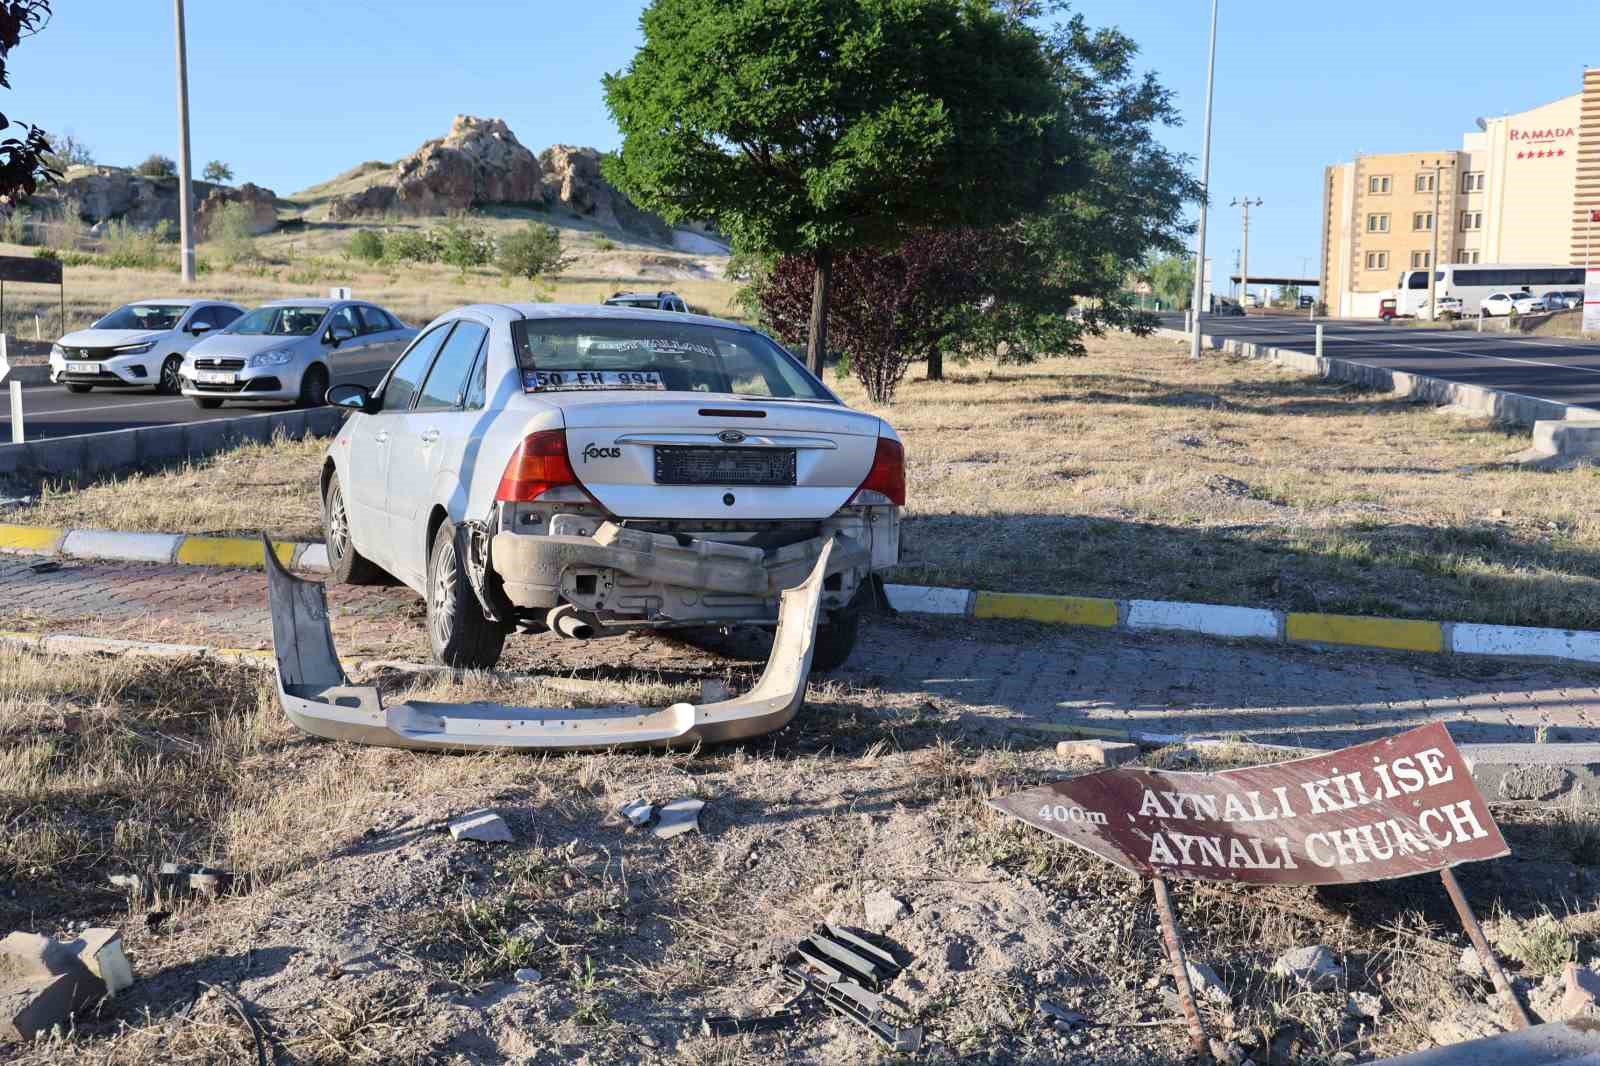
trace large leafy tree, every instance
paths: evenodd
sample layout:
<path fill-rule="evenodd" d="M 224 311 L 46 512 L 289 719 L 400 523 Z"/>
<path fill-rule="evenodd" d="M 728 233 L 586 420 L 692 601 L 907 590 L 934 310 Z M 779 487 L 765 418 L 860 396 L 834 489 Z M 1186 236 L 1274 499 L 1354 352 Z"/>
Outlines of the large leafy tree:
<path fill-rule="evenodd" d="M 820 372 L 827 342 L 829 289 L 836 256 L 858 247 L 894 247 L 915 231 L 964 225 L 991 226 L 1013 220 L 1067 187 L 1072 109 L 1043 40 L 1023 19 L 981 0 L 654 0 L 641 17 L 645 42 L 626 70 L 605 78 L 606 101 L 625 138 L 621 150 L 606 160 L 606 176 L 636 201 L 672 221 L 712 218 L 741 248 L 777 255 L 804 255 L 815 265 L 807 339 L 809 365 Z"/>
<path fill-rule="evenodd" d="M 45 157 L 51 152 L 51 145 L 44 131 L 33 125 L 27 125 L 24 135 L 0 138 L 0 201 L 11 202 L 34 193 L 40 183 L 58 176 Z M 6 64 L 11 51 L 24 38 L 41 30 L 51 18 L 51 0 L 0 0 L 0 87 L 11 88 Z M 0 132 L 14 124 L 6 115 L 0 113 Z"/>

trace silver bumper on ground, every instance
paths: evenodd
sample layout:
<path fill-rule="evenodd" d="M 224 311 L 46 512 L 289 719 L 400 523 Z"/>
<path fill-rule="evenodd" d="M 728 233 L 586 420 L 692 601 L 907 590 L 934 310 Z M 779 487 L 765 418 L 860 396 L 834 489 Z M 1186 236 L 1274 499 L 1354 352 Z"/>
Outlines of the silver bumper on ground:
<path fill-rule="evenodd" d="M 451 704 L 417 700 L 386 708 L 376 687 L 352 685 L 340 665 L 328 620 L 324 585 L 293 577 L 279 562 L 269 543 L 266 553 L 279 702 L 287 715 L 300 729 L 317 736 L 369 744 L 427 750 L 534 749 L 567 750 L 641 746 L 690 746 L 764 735 L 787 726 L 802 705 L 814 650 L 823 586 L 834 544 L 825 545 L 805 582 L 783 591 L 773 650 L 759 681 L 746 696 L 702 705 L 682 703 L 656 710 L 634 707 L 583 709 L 525 708 L 486 703 Z"/>

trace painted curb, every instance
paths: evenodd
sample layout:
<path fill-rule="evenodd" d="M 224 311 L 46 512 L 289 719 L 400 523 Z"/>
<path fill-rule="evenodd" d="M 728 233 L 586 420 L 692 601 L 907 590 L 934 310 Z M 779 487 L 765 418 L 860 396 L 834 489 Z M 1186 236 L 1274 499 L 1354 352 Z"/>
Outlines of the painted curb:
<path fill-rule="evenodd" d="M 0 524 L 0 553 L 59 555 L 86 560 L 251 568 L 264 567 L 264 553 L 258 538 L 228 538 L 199 535 L 142 533 Z M 329 568 L 324 544 L 281 541 L 274 543 L 274 552 L 283 564 L 303 570 L 327 572 Z"/>

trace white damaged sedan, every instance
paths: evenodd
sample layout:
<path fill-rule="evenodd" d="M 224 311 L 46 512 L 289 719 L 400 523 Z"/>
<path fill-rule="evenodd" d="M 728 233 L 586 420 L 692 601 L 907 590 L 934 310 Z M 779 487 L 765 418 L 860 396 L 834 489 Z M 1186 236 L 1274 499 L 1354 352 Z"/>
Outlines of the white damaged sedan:
<path fill-rule="evenodd" d="M 872 574 L 898 562 L 900 510 L 905 500 L 904 454 L 893 428 L 876 416 L 848 408 L 782 347 L 750 327 L 703 316 L 610 307 L 525 304 L 467 306 L 448 313 L 426 327 L 376 389 L 338 384 L 327 399 L 353 412 L 327 451 L 321 482 L 327 553 L 336 580 L 362 583 L 387 572 L 425 597 L 432 650 L 446 665 L 487 668 L 497 661 L 508 633 L 550 631 L 578 641 L 637 629 L 775 624 L 782 590 L 802 583 L 830 542 L 814 668 L 842 664 L 856 641 L 859 608 Z"/>

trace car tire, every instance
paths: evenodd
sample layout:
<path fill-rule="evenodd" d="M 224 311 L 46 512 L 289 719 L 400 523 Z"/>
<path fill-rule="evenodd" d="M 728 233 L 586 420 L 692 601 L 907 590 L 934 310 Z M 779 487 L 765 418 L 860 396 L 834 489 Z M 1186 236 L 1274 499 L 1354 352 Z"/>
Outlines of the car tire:
<path fill-rule="evenodd" d="M 811 672 L 829 672 L 843 666 L 853 651 L 858 639 L 860 623 L 860 610 L 852 608 L 834 613 L 826 623 L 819 626 L 812 658 Z"/>
<path fill-rule="evenodd" d="M 429 557 L 426 588 L 426 610 L 429 639 L 435 658 L 444 665 L 465 669 L 490 669 L 499 661 L 507 633 L 506 628 L 486 618 L 473 590 L 463 562 L 456 553 L 454 524 L 446 520 L 436 533 Z"/>
<path fill-rule="evenodd" d="M 329 477 L 323 492 L 322 507 L 324 539 L 329 567 L 333 577 L 338 583 L 354 585 L 378 584 L 383 579 L 383 571 L 355 549 L 350 533 L 348 514 L 337 475 Z"/>
<path fill-rule="evenodd" d="M 181 383 L 178 373 L 183 361 L 180 355 L 169 355 L 162 364 L 156 388 L 157 393 L 163 395 L 177 395 L 181 393 Z"/>
<path fill-rule="evenodd" d="M 329 384 L 329 375 L 327 369 L 320 364 L 313 364 L 302 375 L 298 406 L 304 408 L 320 407 L 326 405 L 326 395 Z"/>
<path fill-rule="evenodd" d="M 215 410 L 222 406 L 223 400 L 216 398 L 192 397 L 195 406 L 201 409 L 208 410 Z"/>
<path fill-rule="evenodd" d="M 86 394 L 92 391 L 93 386 L 82 384 L 67 383 L 65 387 L 69 393 L 78 394 Z"/>

